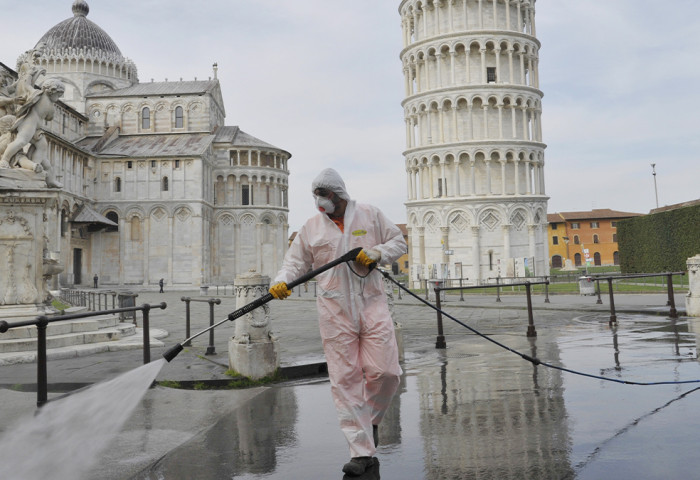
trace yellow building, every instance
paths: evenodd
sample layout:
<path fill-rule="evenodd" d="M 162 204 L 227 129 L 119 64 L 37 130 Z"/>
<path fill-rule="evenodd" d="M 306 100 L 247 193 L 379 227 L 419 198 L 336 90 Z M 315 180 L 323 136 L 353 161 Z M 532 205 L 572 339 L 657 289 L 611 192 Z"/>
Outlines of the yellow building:
<path fill-rule="evenodd" d="M 566 212 L 548 214 L 548 237 L 550 261 L 550 268 L 562 268 L 568 264 L 572 266 L 595 265 L 619 265 L 619 256 L 617 240 L 617 222 L 623 219 L 643 215 L 638 213 L 621 212 L 608 209 L 593 209 L 592 211 Z"/>

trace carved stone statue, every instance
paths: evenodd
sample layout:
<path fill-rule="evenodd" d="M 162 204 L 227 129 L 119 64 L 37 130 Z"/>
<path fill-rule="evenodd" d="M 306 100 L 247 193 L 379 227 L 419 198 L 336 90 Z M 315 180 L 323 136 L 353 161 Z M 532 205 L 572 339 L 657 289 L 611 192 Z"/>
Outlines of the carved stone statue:
<path fill-rule="evenodd" d="M 48 79 L 42 85 L 41 89 L 33 89 L 26 99 L 19 97 L 15 97 L 21 104 L 15 115 L 6 115 L 0 118 L 0 173 L 2 176 L 2 169 L 19 168 L 39 173 L 43 171 L 47 173 L 46 182 L 48 186 L 59 188 L 63 186 L 57 182 L 50 170 L 50 164 L 48 158 L 48 143 L 41 128 L 42 122 L 53 119 L 55 102 L 63 95 L 65 88 L 62 82 L 54 79 Z"/>
<path fill-rule="evenodd" d="M 6 75 L 0 80 L 0 176 L 9 176 L 2 170 L 13 169 L 27 170 L 36 173 L 46 172 L 46 185 L 59 188 L 63 186 L 56 181 L 51 171 L 48 156 L 48 143 L 41 128 L 42 122 L 53 120 L 55 102 L 63 95 L 65 88 L 62 82 L 54 79 L 42 80 L 46 70 L 38 62 L 44 47 L 40 44 L 30 52 L 26 60 L 19 67 L 18 79 L 10 84 Z M 23 180 L 15 176 L 15 180 Z"/>

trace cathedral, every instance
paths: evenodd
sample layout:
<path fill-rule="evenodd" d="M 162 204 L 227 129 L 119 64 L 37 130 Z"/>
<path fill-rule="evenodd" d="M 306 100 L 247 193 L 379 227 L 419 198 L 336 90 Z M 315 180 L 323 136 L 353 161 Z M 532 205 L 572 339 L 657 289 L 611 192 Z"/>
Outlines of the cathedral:
<path fill-rule="evenodd" d="M 237 274 L 253 270 L 272 277 L 280 268 L 288 237 L 288 162 L 292 154 L 242 131 L 238 126 L 226 126 L 223 98 L 214 63 L 213 76 L 205 80 L 152 82 L 139 83 L 136 64 L 124 57 L 114 41 L 104 30 L 87 18 L 90 9 L 84 0 L 76 0 L 72 6 L 73 16 L 48 29 L 33 48 L 19 57 L 16 70 L 0 63 L 0 94 L 9 99 L 8 89 L 28 74 L 36 87 L 51 79 L 60 81 L 66 90 L 55 106 L 55 115 L 42 126 L 48 142 L 50 168 L 55 196 L 55 216 L 44 221 L 52 223 L 46 249 L 65 266 L 51 287 L 91 285 L 97 275 L 100 287 L 156 286 L 161 278 L 168 287 L 181 288 L 211 284 L 231 284 Z"/>

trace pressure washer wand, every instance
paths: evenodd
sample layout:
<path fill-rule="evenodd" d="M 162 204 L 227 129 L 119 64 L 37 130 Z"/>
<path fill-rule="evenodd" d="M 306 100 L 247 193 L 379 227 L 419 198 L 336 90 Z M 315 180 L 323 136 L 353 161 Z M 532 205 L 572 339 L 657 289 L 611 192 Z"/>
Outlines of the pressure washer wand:
<path fill-rule="evenodd" d="M 169 362 L 179 354 L 183 349 L 183 345 L 189 342 L 195 338 L 228 321 L 233 321 L 238 318 L 267 303 L 274 298 L 269 292 L 261 297 L 229 314 L 227 318 L 193 335 L 181 343 L 176 344 L 163 353 L 163 357 Z M 361 246 L 350 251 L 338 258 L 322 266 L 303 275 L 287 284 L 288 289 L 292 289 L 297 286 L 334 267 L 338 264 L 354 260 L 363 248 Z"/>

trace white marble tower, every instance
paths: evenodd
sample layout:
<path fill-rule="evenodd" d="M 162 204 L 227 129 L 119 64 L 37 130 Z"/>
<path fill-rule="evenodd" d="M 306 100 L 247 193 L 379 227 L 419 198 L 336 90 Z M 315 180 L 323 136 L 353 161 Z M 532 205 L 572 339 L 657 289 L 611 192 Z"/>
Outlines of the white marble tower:
<path fill-rule="evenodd" d="M 404 109 L 407 143 L 405 152 L 408 198 L 406 203 L 412 280 L 428 278 L 469 278 L 468 283 L 484 283 L 490 278 L 523 275 L 525 271 L 538 276 L 548 274 L 546 223 L 547 198 L 544 188 L 544 148 L 541 126 L 541 101 L 543 94 L 539 89 L 538 62 L 540 45 L 535 31 L 535 0 L 402 0 L 399 7 L 402 23 L 404 47 L 401 56 L 405 77 Z"/>

